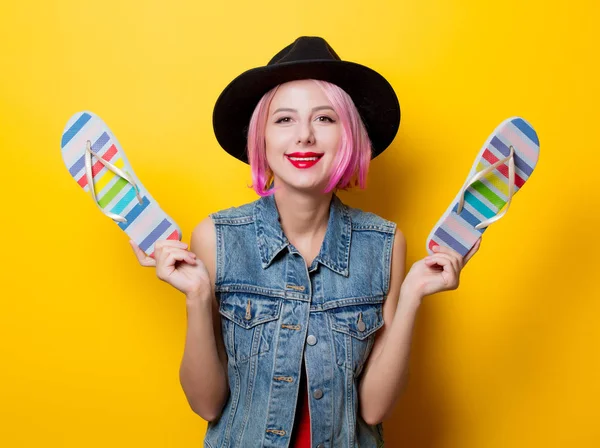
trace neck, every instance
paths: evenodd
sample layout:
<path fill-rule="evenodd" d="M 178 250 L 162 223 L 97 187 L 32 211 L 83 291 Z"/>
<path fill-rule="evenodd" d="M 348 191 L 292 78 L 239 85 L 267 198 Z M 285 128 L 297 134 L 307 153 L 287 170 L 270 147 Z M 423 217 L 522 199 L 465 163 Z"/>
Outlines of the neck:
<path fill-rule="evenodd" d="M 275 194 L 275 200 L 280 218 L 280 223 L 284 233 L 290 242 L 296 246 L 309 243 L 316 239 L 322 240 L 326 232 L 329 217 L 330 203 L 332 199 L 333 193 L 323 194 L 309 194 L 292 190 L 288 190 L 280 189 Z"/>

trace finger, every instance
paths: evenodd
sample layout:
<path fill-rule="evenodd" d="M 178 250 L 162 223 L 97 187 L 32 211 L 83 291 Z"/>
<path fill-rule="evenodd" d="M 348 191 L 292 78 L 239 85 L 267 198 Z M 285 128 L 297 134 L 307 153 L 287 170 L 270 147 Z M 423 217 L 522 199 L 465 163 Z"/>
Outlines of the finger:
<path fill-rule="evenodd" d="M 459 259 L 452 254 L 439 252 L 433 255 L 434 256 L 441 257 L 448 260 L 452 265 L 456 272 L 460 272 L 461 266 L 460 259 Z"/>
<path fill-rule="evenodd" d="M 151 257 L 158 261 L 162 256 L 163 251 L 168 251 L 173 249 L 186 250 L 187 248 L 187 244 L 183 242 L 170 240 L 161 240 L 156 242 L 154 248 L 154 252 Z"/>
<path fill-rule="evenodd" d="M 176 251 L 181 251 L 186 252 L 196 257 L 196 254 L 190 251 L 183 247 L 178 247 L 170 245 L 162 245 L 162 247 L 157 248 L 155 244 L 155 253 L 158 258 L 160 258 L 161 254 L 167 254 L 173 251 L 178 252 Z"/>
<path fill-rule="evenodd" d="M 474 245 L 465 256 L 464 259 L 464 263 L 466 266 L 466 263 L 476 254 L 479 249 L 481 244 L 482 238 L 480 237 Z"/>
<path fill-rule="evenodd" d="M 433 269 L 436 264 L 438 267 L 439 273 L 443 275 L 444 281 L 447 286 L 454 287 L 458 285 L 458 280 L 459 276 L 454 265 L 449 258 L 445 257 L 441 254 L 436 254 L 432 256 L 426 257 L 424 261 L 426 265 Z"/>
<path fill-rule="evenodd" d="M 163 255 L 159 261 L 157 261 L 157 265 L 156 274 L 158 278 L 165 281 L 169 274 L 176 270 L 176 264 L 179 262 L 184 264 L 186 255 L 183 253 L 176 251 L 170 252 L 163 252 Z"/>
<path fill-rule="evenodd" d="M 175 247 L 185 249 L 188 247 L 187 243 L 181 241 L 175 240 L 160 240 L 155 243 L 155 251 L 160 250 L 161 250 L 165 247 Z"/>
<path fill-rule="evenodd" d="M 462 267 L 463 263 L 463 259 L 462 255 L 453 249 L 445 246 L 437 245 L 432 248 L 433 253 L 442 253 L 447 255 L 451 257 L 456 261 L 455 266 L 459 271 Z"/>
<path fill-rule="evenodd" d="M 155 246 L 160 248 L 165 247 L 177 247 L 186 248 L 188 244 L 182 241 L 175 240 L 171 240 L 163 239 L 165 240 L 160 240 L 156 241 Z"/>
<path fill-rule="evenodd" d="M 425 258 L 423 261 L 426 267 L 431 268 L 436 268 L 440 270 L 443 270 L 443 265 L 439 264 L 438 263 L 435 259 L 429 258 Z"/>
<path fill-rule="evenodd" d="M 169 274 L 178 269 L 174 266 L 178 263 L 187 263 L 191 265 L 195 265 L 197 264 L 196 260 L 191 257 L 183 251 L 174 251 L 166 254 L 165 259 L 161 262 L 159 262 L 156 270 L 156 274 L 158 278 L 162 280 L 166 280 Z"/>
<path fill-rule="evenodd" d="M 170 266 L 174 265 L 178 261 L 184 261 L 188 263 L 193 265 L 197 264 L 196 255 L 193 253 L 183 249 L 169 247 L 164 249 L 158 263 L 162 265 Z"/>
<path fill-rule="evenodd" d="M 432 252 L 439 253 L 444 253 L 449 255 L 453 255 L 460 256 L 458 252 L 453 249 L 449 247 L 440 245 L 437 245 L 432 248 Z"/>
<path fill-rule="evenodd" d="M 424 262 L 426 266 L 431 267 L 437 265 L 445 269 L 447 268 L 454 269 L 453 265 L 450 259 L 442 255 L 438 254 L 434 254 L 424 258 Z"/>
<path fill-rule="evenodd" d="M 139 247 L 132 239 L 129 242 L 140 264 L 145 267 L 156 267 L 156 261 L 150 257 L 143 251 Z"/>

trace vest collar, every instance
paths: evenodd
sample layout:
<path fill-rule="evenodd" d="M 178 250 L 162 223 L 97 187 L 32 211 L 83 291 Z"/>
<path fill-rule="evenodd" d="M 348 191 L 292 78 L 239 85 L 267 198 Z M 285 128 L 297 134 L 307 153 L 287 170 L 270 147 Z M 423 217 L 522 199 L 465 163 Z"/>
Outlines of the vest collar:
<path fill-rule="evenodd" d="M 331 201 L 329 218 L 326 233 L 320 251 L 315 260 L 335 272 L 347 277 L 349 273 L 348 269 L 352 222 L 347 208 L 334 193 Z M 285 248 L 291 245 L 284 233 L 279 221 L 279 216 L 274 195 L 259 198 L 255 203 L 254 212 L 257 242 L 263 269 L 268 268 L 278 254 Z"/>

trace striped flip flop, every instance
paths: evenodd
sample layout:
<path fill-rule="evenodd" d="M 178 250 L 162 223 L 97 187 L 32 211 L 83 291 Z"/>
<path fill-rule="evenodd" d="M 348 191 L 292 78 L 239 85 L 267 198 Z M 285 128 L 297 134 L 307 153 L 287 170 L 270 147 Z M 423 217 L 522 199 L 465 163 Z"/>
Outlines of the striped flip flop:
<path fill-rule="evenodd" d="M 431 255 L 433 246 L 440 245 L 452 248 L 464 257 L 485 231 L 489 225 L 503 217 L 507 211 L 514 195 L 519 191 L 531 175 L 538 161 L 540 148 L 537 134 L 531 125 L 521 117 L 512 117 L 502 122 L 488 138 L 478 155 L 467 179 L 453 201 L 434 227 L 427 239 L 427 250 Z"/>
<path fill-rule="evenodd" d="M 93 113 L 85 111 L 73 115 L 66 125 L 62 136 L 61 147 L 62 157 L 70 174 L 84 190 L 89 193 L 100 210 L 109 217 L 147 254 L 153 257 L 155 242 L 162 239 L 181 240 L 181 228 L 163 211 L 137 178 L 125 154 L 116 138 L 103 121 Z"/>

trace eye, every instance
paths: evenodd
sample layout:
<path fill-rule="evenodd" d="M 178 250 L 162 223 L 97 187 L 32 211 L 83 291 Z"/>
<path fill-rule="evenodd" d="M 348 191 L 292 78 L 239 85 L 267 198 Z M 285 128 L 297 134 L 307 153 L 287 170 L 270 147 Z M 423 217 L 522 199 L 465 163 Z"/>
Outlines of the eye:
<path fill-rule="evenodd" d="M 326 122 L 335 123 L 335 120 L 328 116 L 321 116 L 317 117 L 317 120 L 322 122 Z"/>
<path fill-rule="evenodd" d="M 289 123 L 291 119 L 292 118 L 285 116 L 287 117 L 282 117 L 278 119 L 277 119 L 275 123 Z"/>

